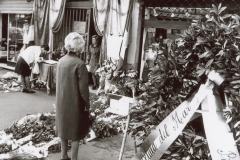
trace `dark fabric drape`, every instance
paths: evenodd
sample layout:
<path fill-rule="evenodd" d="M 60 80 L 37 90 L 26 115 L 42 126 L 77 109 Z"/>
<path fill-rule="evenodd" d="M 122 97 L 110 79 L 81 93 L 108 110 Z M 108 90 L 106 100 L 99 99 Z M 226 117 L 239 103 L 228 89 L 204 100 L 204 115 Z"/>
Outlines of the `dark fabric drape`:
<path fill-rule="evenodd" d="M 50 4 L 49 0 L 34 0 L 34 33 L 34 37 L 35 45 L 49 44 L 49 14 Z"/>

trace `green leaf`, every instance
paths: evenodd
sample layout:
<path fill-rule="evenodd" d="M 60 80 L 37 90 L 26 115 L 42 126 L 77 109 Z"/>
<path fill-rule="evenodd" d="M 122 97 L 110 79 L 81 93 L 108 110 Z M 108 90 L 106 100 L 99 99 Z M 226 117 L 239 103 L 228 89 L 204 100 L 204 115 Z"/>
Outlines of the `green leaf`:
<path fill-rule="evenodd" d="M 191 147 L 189 151 L 191 155 L 192 153 L 193 155 L 193 148 Z"/>
<path fill-rule="evenodd" d="M 240 56 L 239 54 L 236 58 L 236 61 L 239 61 L 240 57 Z"/>
<path fill-rule="evenodd" d="M 203 154 L 202 149 L 199 149 L 199 153 L 198 153 L 200 156 L 201 158 Z"/>
<path fill-rule="evenodd" d="M 227 45 L 228 40 L 226 40 L 223 47 L 226 48 L 226 43 Z"/>
<path fill-rule="evenodd" d="M 182 144 L 178 142 L 176 142 L 174 143 L 180 146 L 182 146 Z"/>
<path fill-rule="evenodd" d="M 226 25 L 222 23 L 221 24 L 221 28 L 226 29 L 230 28 Z"/>
<path fill-rule="evenodd" d="M 220 50 L 218 54 L 215 56 L 222 56 L 226 53 L 222 50 Z"/>
<path fill-rule="evenodd" d="M 228 18 L 232 16 L 232 14 L 227 14 L 221 17 L 224 19 Z"/>
<path fill-rule="evenodd" d="M 223 22 L 224 22 L 224 20 L 220 15 L 219 19 Z"/>
<path fill-rule="evenodd" d="M 240 36 L 232 36 L 235 38 L 240 39 Z"/>
<path fill-rule="evenodd" d="M 186 68 L 189 62 L 188 62 L 184 64 L 184 68 Z"/>
<path fill-rule="evenodd" d="M 233 66 L 237 68 L 238 67 L 237 64 L 232 61 L 231 62 L 231 63 Z"/>
<path fill-rule="evenodd" d="M 234 126 L 234 128 L 238 127 L 240 125 L 240 121 L 238 121 Z"/>
<path fill-rule="evenodd" d="M 209 52 L 207 51 L 202 54 L 198 55 L 199 58 L 203 58 L 208 57 L 209 53 L 208 55 Z"/>
<path fill-rule="evenodd" d="M 218 12 L 218 14 L 221 14 L 223 10 L 224 11 L 227 7 L 222 7 Z"/>
<path fill-rule="evenodd" d="M 238 28 L 239 27 L 238 23 L 237 25 L 232 25 L 231 28 Z"/>
<path fill-rule="evenodd" d="M 198 21 L 193 19 L 192 22 L 197 23 L 198 23 Z"/>
<path fill-rule="evenodd" d="M 212 12 L 213 12 L 217 14 L 218 10 L 216 6 L 213 4 L 212 3 L 213 10 L 209 11 Z"/>
<path fill-rule="evenodd" d="M 228 117 L 226 123 L 228 123 L 232 121 L 232 117 L 229 118 Z"/>
<path fill-rule="evenodd" d="M 179 153 L 175 153 L 170 156 L 174 157 L 179 157 L 181 155 Z"/>
<path fill-rule="evenodd" d="M 221 8 L 222 3 L 220 3 L 218 7 L 218 10 L 222 9 Z"/>
<path fill-rule="evenodd" d="M 198 77 L 199 77 L 204 74 L 205 70 L 206 71 L 205 67 L 204 69 L 201 69 L 197 71 Z"/>
<path fill-rule="evenodd" d="M 186 59 L 187 59 L 193 54 L 191 52 L 187 54 L 185 58 Z"/>
<path fill-rule="evenodd" d="M 203 145 L 203 143 L 198 143 L 194 145 L 194 147 L 198 147 Z"/>
<path fill-rule="evenodd" d="M 205 68 L 206 68 L 212 64 L 214 60 L 215 59 L 210 59 L 206 64 Z"/>
<path fill-rule="evenodd" d="M 204 43 L 208 42 L 207 41 L 204 37 L 197 37 L 197 42 L 201 44 Z"/>
<path fill-rule="evenodd" d="M 166 154 L 171 154 L 171 151 L 167 150 L 163 153 Z"/>
<path fill-rule="evenodd" d="M 240 82 L 240 80 L 234 80 L 229 83 L 231 84 L 239 84 Z"/>
<path fill-rule="evenodd" d="M 212 17 L 208 19 L 207 22 L 215 22 L 216 21 L 214 17 Z"/>
<path fill-rule="evenodd" d="M 232 88 L 236 89 L 240 88 L 240 84 L 237 84 L 232 87 Z"/>
<path fill-rule="evenodd" d="M 239 136 L 240 135 L 240 131 L 239 130 L 236 134 L 236 136 Z"/>

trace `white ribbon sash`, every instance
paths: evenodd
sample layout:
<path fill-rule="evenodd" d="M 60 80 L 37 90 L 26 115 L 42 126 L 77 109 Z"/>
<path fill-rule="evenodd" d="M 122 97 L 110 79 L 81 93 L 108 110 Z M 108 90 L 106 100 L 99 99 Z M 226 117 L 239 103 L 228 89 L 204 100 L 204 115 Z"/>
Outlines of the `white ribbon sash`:
<path fill-rule="evenodd" d="M 186 101 L 182 103 L 173 111 L 158 125 L 156 129 L 151 132 L 151 133 L 145 140 L 140 148 L 140 151 L 131 159 L 134 160 L 159 160 L 165 152 L 174 141 L 177 138 L 191 118 L 196 111 L 200 104 L 206 96 L 206 92 L 211 92 L 212 89 L 208 88 L 204 85 L 201 85 L 197 93 L 192 96 Z"/>
<path fill-rule="evenodd" d="M 201 104 L 203 112 L 202 113 L 205 132 L 207 138 L 208 144 L 210 150 L 211 156 L 213 160 L 240 160 L 239 154 L 233 137 L 233 133 L 231 132 L 230 128 L 226 122 L 226 120 L 223 116 L 222 110 L 223 110 L 222 106 L 223 106 L 220 96 L 216 94 L 211 93 L 211 94 L 207 96 L 207 98 L 203 100 L 202 104 Z"/>

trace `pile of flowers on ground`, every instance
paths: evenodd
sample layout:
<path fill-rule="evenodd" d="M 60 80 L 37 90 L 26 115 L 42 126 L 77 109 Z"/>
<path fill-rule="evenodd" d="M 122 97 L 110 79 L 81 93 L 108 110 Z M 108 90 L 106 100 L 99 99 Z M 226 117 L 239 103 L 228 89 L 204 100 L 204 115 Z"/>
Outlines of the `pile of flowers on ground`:
<path fill-rule="evenodd" d="M 122 117 L 118 115 L 111 113 L 105 112 L 106 109 L 109 108 L 110 99 L 108 95 L 106 94 L 102 94 L 98 96 L 95 95 L 90 98 L 91 107 L 90 108 L 90 112 L 91 128 L 94 132 L 96 136 L 96 137 L 100 138 L 111 137 L 114 135 L 118 134 L 118 133 L 123 131 L 123 126 L 122 121 L 123 121 L 125 117 Z"/>
<path fill-rule="evenodd" d="M 20 77 L 15 73 L 13 72 L 8 72 L 1 77 L 0 78 L 0 92 L 13 92 L 20 91 L 22 90 L 22 86 L 18 78 Z"/>
<path fill-rule="evenodd" d="M 36 115 L 28 115 L 24 117 L 18 121 L 13 123 L 11 126 L 6 128 L 2 131 L 1 130 L 0 139 L 0 155 L 5 154 L 11 152 L 20 153 L 31 152 L 27 154 L 30 154 L 39 158 L 48 156 L 47 155 L 48 145 L 50 144 L 52 145 L 57 143 L 58 139 L 55 135 L 55 115 L 54 111 L 49 113 L 41 114 L 40 113 Z"/>

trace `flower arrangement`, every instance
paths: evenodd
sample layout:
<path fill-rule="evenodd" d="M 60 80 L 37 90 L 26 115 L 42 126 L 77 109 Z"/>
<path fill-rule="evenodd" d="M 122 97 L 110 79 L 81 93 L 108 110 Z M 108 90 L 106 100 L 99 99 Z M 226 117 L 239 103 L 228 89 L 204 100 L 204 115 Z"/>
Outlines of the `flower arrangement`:
<path fill-rule="evenodd" d="M 208 73 L 213 70 L 225 78 L 224 83 L 217 88 L 222 96 L 225 92 L 226 97 L 227 107 L 223 110 L 226 121 L 229 125 L 234 135 L 239 150 L 240 148 L 240 115 L 239 117 L 240 107 L 239 91 L 240 83 L 239 78 L 240 74 L 239 67 L 240 52 L 239 48 L 240 44 L 240 34 L 239 23 L 240 17 L 236 14 L 223 14 L 226 8 L 219 5 L 217 6 L 213 5 L 213 7 L 205 17 L 198 21 L 194 20 L 192 25 L 182 34 L 180 38 L 168 45 L 168 49 L 163 51 L 157 58 L 156 63 L 149 75 L 149 81 L 145 83 L 139 81 L 138 90 L 139 88 L 139 95 L 131 110 L 131 121 L 128 134 L 136 136 L 143 140 L 148 136 L 152 129 L 153 129 L 172 111 L 195 91 L 198 89 L 200 84 L 204 84 L 206 82 Z"/>

